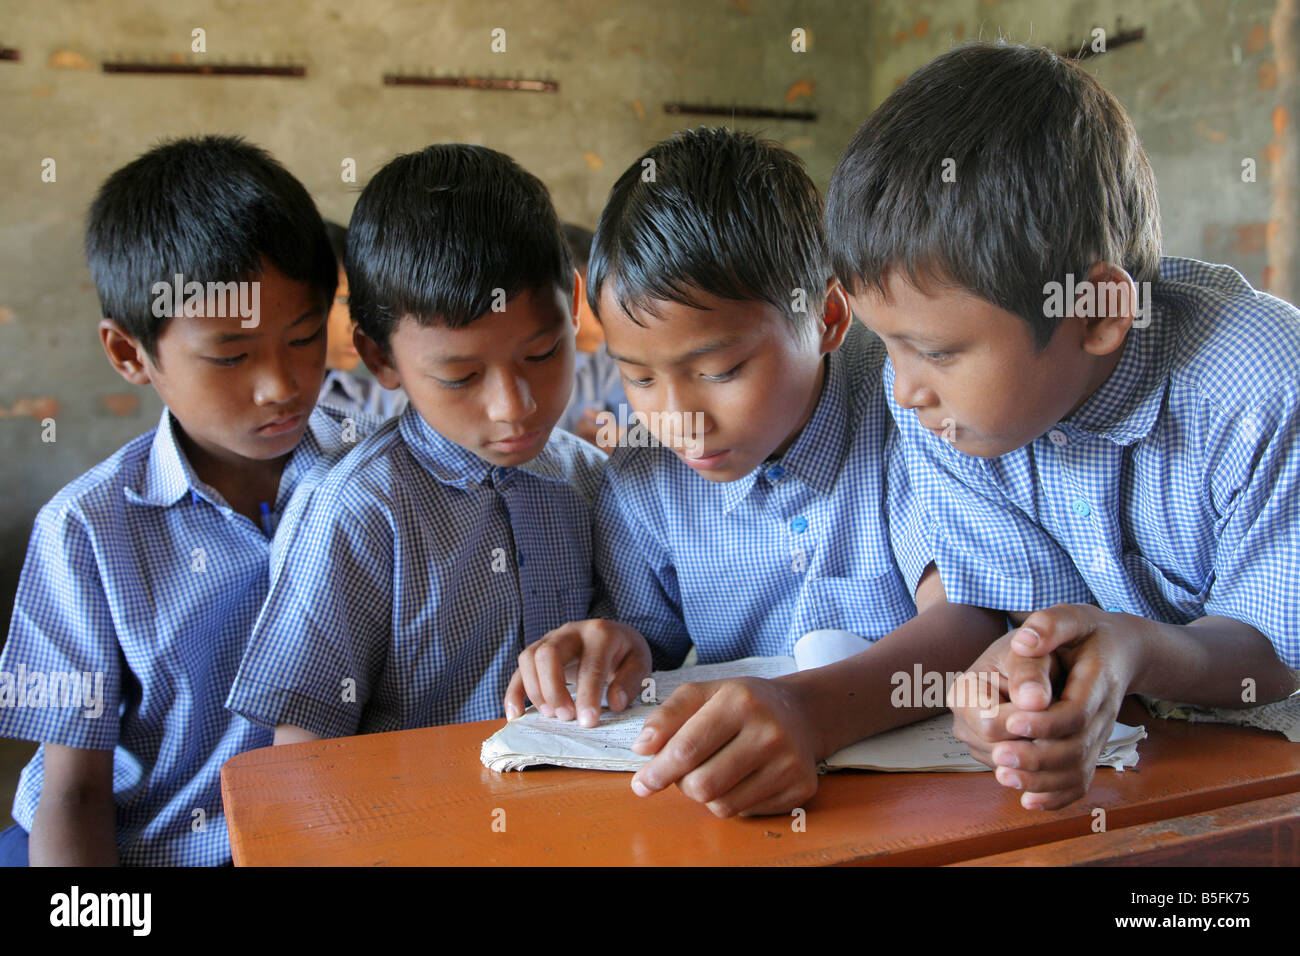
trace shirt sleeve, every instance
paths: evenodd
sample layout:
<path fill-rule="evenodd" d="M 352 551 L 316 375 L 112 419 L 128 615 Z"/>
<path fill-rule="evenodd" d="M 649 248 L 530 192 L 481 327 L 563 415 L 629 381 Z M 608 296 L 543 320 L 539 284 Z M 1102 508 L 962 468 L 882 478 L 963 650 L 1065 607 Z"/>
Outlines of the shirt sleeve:
<path fill-rule="evenodd" d="M 677 579 L 670 553 L 640 521 L 629 494 L 620 494 L 608 468 L 597 496 L 594 549 L 599 598 L 615 619 L 638 630 L 650 645 L 654 669 L 672 669 L 680 666 L 691 646 L 682 611 Z"/>
<path fill-rule="evenodd" d="M 394 530 L 380 507 L 368 507 L 358 513 L 341 507 L 336 496 L 319 489 L 310 494 L 298 519 L 285 529 L 289 537 L 275 542 L 270 591 L 257 620 L 226 706 L 250 721 L 268 728 L 287 723 L 328 738 L 356 733 L 386 663 L 392 628 Z"/>
<path fill-rule="evenodd" d="M 921 578 L 925 571 L 934 561 L 934 550 L 931 544 L 933 522 L 917 495 L 913 493 L 911 481 L 907 471 L 907 462 L 896 430 L 891 428 L 886 444 L 886 500 L 890 541 L 895 563 L 902 575 L 910 594 L 914 597 Z"/>
<path fill-rule="evenodd" d="M 85 749 L 112 750 L 119 739 L 123 658 L 92 539 L 80 517 L 67 508 L 56 510 L 47 505 L 37 516 L 19 582 L 7 640 L 0 658 L 0 735 Z"/>
<path fill-rule="evenodd" d="M 1030 612 L 1059 603 L 1095 603 L 1093 595 L 1067 552 L 1006 494 L 989 475 L 990 463 L 964 454 L 921 426 L 915 414 L 898 406 L 893 397 L 893 368 L 887 362 L 885 376 L 886 396 L 899 431 L 899 445 L 918 511 L 926 517 L 913 519 L 927 528 L 926 537 L 949 602 L 1009 612 Z M 1027 448 L 995 460 L 998 468 L 1020 471 L 1019 480 L 1010 483 L 1023 487 L 1034 483 Z M 900 567 L 914 592 L 916 582 L 912 578 L 925 547 L 914 543 L 902 555 Z M 901 543 L 894 541 L 896 557 Z M 909 534 L 917 535 L 915 524 Z"/>
<path fill-rule="evenodd" d="M 1220 517 L 1213 576 L 1204 608 L 1206 614 L 1234 619 L 1256 628 L 1271 640 L 1280 659 L 1290 668 L 1300 668 L 1300 518 L 1300 409 L 1295 395 L 1278 394 L 1253 414 L 1222 414 L 1210 432 L 1207 460 L 1208 490 L 1215 510 Z"/>

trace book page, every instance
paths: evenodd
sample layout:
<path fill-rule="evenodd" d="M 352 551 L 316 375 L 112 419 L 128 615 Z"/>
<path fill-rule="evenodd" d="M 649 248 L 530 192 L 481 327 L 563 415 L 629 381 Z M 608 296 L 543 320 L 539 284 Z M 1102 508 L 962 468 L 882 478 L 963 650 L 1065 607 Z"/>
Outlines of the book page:
<path fill-rule="evenodd" d="M 1153 716 L 1169 719 L 1181 719 L 1193 722 L 1224 723 L 1283 733 L 1289 741 L 1300 742 L 1300 690 L 1280 701 L 1249 708 L 1236 709 L 1211 707 L 1173 702 L 1141 695 L 1141 699 Z M 1300 680 L 1300 672 L 1292 672 Z"/>
<path fill-rule="evenodd" d="M 596 727 L 584 728 L 575 721 L 563 721 L 543 715 L 531 708 L 485 741 L 481 750 L 481 761 L 490 769 L 501 772 L 542 764 L 593 769 L 633 771 L 649 759 L 630 750 L 649 715 L 682 684 L 736 677 L 780 677 L 795 671 L 793 659 L 786 657 L 755 657 L 737 661 L 655 672 L 649 677 L 655 682 L 644 689 L 655 701 L 648 704 L 640 698 L 621 714 L 603 709 Z"/>
<path fill-rule="evenodd" d="M 824 765 L 829 769 L 858 769 L 891 772 L 986 771 L 990 769 L 972 757 L 967 746 L 954 736 L 952 713 L 946 712 L 922 721 L 886 732 L 844 748 L 827 758 Z M 1098 765 L 1123 769 L 1137 764 L 1136 743 L 1147 736 L 1144 727 L 1133 728 L 1117 722 L 1108 742 L 1099 755 Z"/>

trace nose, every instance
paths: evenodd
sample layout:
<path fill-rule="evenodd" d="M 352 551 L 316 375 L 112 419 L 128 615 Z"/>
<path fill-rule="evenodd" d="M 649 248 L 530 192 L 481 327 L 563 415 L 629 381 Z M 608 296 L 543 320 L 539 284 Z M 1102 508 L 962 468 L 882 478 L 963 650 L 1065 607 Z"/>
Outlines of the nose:
<path fill-rule="evenodd" d="M 276 405 L 288 403 L 298 396 L 299 388 L 291 355 L 276 353 L 272 354 L 260 367 L 255 386 L 255 402 L 260 405 Z"/>
<path fill-rule="evenodd" d="M 500 370 L 493 375 L 489 385 L 488 414 L 491 420 L 506 423 L 520 423 L 527 419 L 537 408 L 531 389 L 527 380 L 517 369 Z"/>
<path fill-rule="evenodd" d="M 663 391 L 663 408 L 652 412 L 657 412 L 657 426 L 652 429 L 661 443 L 671 448 L 683 448 L 697 444 L 704 434 L 712 430 L 713 424 L 693 390 L 668 383 Z"/>
<path fill-rule="evenodd" d="M 910 410 L 934 404 L 936 396 L 920 377 L 914 374 L 908 365 L 895 363 L 894 392 L 895 402 L 905 409 Z"/>

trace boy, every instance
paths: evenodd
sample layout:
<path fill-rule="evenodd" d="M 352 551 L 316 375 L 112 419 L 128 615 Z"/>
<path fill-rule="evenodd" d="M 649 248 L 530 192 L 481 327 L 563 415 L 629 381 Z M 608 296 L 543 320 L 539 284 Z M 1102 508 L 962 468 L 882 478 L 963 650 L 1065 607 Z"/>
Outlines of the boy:
<path fill-rule="evenodd" d="M 640 692 L 651 652 L 657 667 L 679 667 L 693 641 L 702 663 L 788 653 L 804 631 L 841 627 L 876 643 L 849 662 L 776 681 L 741 680 L 689 685 L 669 699 L 648 723 L 643 752 L 660 754 L 634 775 L 632 788 L 642 796 L 680 780 L 681 790 L 719 814 L 785 812 L 816 791 L 816 761 L 850 742 L 927 715 L 924 707 L 891 708 L 891 675 L 914 668 L 954 671 L 1001 632 L 1000 620 L 976 609 L 949 607 L 928 583 L 914 590 L 928 559 L 907 527 L 912 512 L 902 470 L 885 479 L 894 429 L 879 385 L 885 350 L 856 324 L 825 258 L 819 198 L 796 156 L 746 133 L 700 127 L 655 146 L 617 180 L 599 225 L 592 253 L 588 295 L 639 418 L 650 423 L 661 447 L 618 447 L 612 454 L 597 508 L 597 570 L 612 599 L 617 623 L 587 621 L 562 630 L 524 653 L 505 705 L 510 716 L 522 710 L 525 693 L 543 713 L 593 724 L 607 683 L 609 706 L 620 711 Z M 580 666 L 576 707 L 564 687 L 564 667 Z M 911 571 L 907 582 L 891 555 L 890 532 Z M 927 613 L 915 620 L 914 592 Z"/>
<path fill-rule="evenodd" d="M 558 425 L 595 445 L 600 432 L 602 412 L 617 414 L 620 406 L 627 405 L 619 370 L 604 348 L 604 337 L 599 324 L 583 296 L 579 304 L 578 327 L 576 338 L 575 383 L 573 394 Z M 564 223 L 564 233 L 575 260 L 575 264 L 585 286 L 589 252 L 594 234 L 579 225 Z"/>
<path fill-rule="evenodd" d="M 552 431 L 572 391 L 576 299 L 580 286 L 546 188 L 506 155 L 481 147 L 447 143 L 395 158 L 363 189 L 349 227 L 347 272 L 361 358 L 383 386 L 403 386 L 411 405 L 350 454 L 312 494 L 276 553 L 270 590 L 227 706 L 275 732 L 275 743 L 497 717 L 510 668 L 523 647 L 562 623 L 587 616 L 592 594 L 590 511 L 605 456 L 566 431 Z"/>
<path fill-rule="evenodd" d="M 357 413 L 385 420 L 401 413 L 406 404 L 406 395 L 399 389 L 393 390 L 385 389 L 372 378 L 353 375 L 352 371 L 362 361 L 353 341 L 355 325 L 350 312 L 348 282 L 344 265 L 347 229 L 327 219 L 324 225 L 337 261 L 338 285 L 329 315 L 328 325 L 325 381 L 317 401 L 346 413 Z"/>
<path fill-rule="evenodd" d="M 859 314 L 889 347 L 892 400 L 914 481 L 932 517 L 933 553 L 949 599 L 1004 609 L 1024 625 L 995 643 L 971 668 L 1009 678 L 1010 699 L 991 720 L 955 707 L 957 733 L 1029 808 L 1060 808 L 1084 795 L 1112 721 L 1128 692 L 1231 708 L 1282 698 L 1296 686 L 1286 667 L 1300 664 L 1295 624 L 1300 607 L 1297 439 L 1300 435 L 1300 326 L 1293 306 L 1252 289 L 1233 269 L 1162 256 L 1154 176 L 1122 106 L 1085 71 L 1048 50 L 976 43 L 958 48 L 919 70 L 869 118 L 848 146 L 833 177 L 827 211 L 833 263 Z M 1063 671 L 1064 687 L 1053 697 L 1053 667 Z"/>
<path fill-rule="evenodd" d="M 326 317 L 336 274 L 322 222 L 305 188 L 266 153 L 236 138 L 206 137 L 161 145 L 114 173 L 101 188 L 87 219 L 86 252 L 102 306 L 99 339 L 112 366 L 128 383 L 152 386 L 166 405 L 158 426 L 64 488 L 38 513 L 27 553 L 0 672 L 25 675 L 25 686 L 0 709 L 0 734 L 43 742 L 21 778 L 12 814 L 29 836 L 31 864 L 217 865 L 231 858 L 219 789 L 219 768 L 231 755 L 270 743 L 270 734 L 230 715 L 222 706 L 266 590 L 271 530 L 301 477 L 351 448 L 349 427 L 313 409 L 323 374 Z"/>

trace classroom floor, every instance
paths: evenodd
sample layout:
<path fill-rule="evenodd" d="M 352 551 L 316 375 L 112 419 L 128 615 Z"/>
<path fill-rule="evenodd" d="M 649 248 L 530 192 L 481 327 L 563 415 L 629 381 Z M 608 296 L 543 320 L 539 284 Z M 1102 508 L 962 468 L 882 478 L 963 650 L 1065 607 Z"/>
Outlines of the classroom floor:
<path fill-rule="evenodd" d="M 21 771 L 36 750 L 38 745 L 27 741 L 0 738 L 0 829 L 5 829 L 15 822 L 11 816 L 13 800 Z"/>

